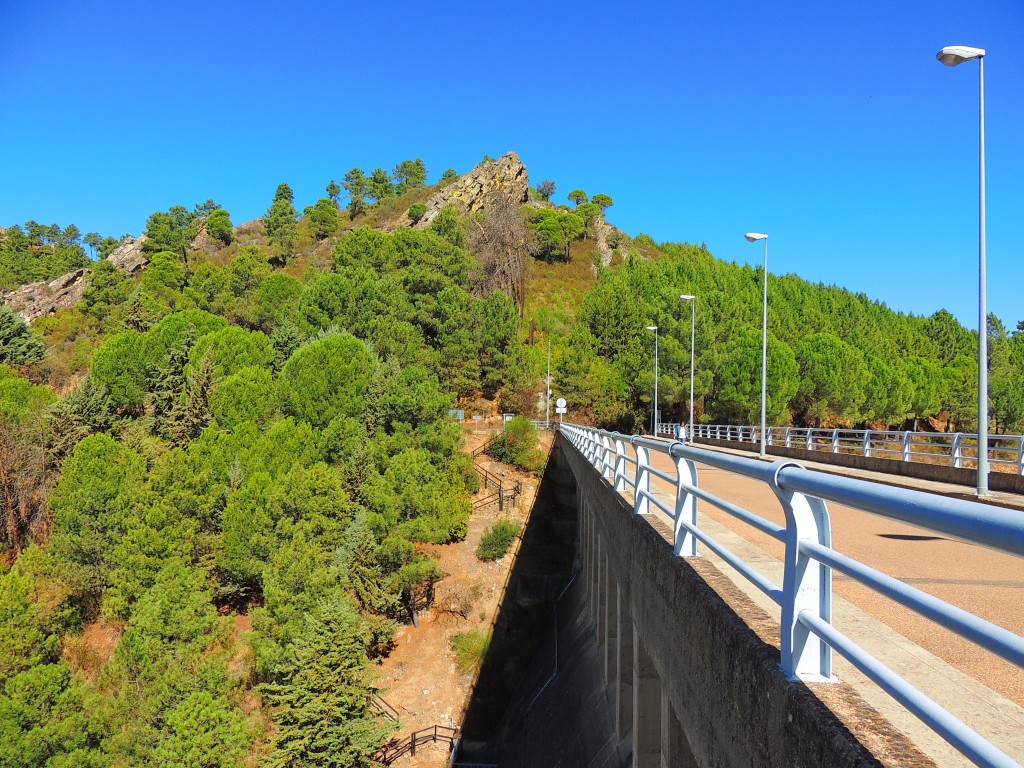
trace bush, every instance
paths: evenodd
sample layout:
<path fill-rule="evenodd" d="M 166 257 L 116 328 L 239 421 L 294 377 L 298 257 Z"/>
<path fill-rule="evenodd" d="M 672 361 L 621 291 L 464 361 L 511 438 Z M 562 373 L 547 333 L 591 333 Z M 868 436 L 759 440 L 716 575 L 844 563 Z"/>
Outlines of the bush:
<path fill-rule="evenodd" d="M 528 471 L 537 471 L 543 466 L 544 456 L 538 448 L 539 439 L 537 431 L 526 417 L 518 416 L 506 424 L 505 432 L 491 443 L 486 453 L 496 460 L 519 467 Z"/>
<path fill-rule="evenodd" d="M 481 561 L 493 561 L 501 558 L 508 552 L 520 531 L 519 525 L 509 520 L 499 520 L 485 532 L 477 549 L 476 554 Z"/>
<path fill-rule="evenodd" d="M 411 205 L 408 210 L 408 214 L 413 223 L 418 223 L 421 218 L 425 215 L 427 208 L 425 204 L 417 202 Z"/>
<path fill-rule="evenodd" d="M 491 633 L 478 630 L 472 630 L 457 634 L 450 639 L 450 647 L 455 654 L 457 663 L 461 670 L 467 672 L 477 669 L 481 666 L 490 644 L 491 638 Z"/>

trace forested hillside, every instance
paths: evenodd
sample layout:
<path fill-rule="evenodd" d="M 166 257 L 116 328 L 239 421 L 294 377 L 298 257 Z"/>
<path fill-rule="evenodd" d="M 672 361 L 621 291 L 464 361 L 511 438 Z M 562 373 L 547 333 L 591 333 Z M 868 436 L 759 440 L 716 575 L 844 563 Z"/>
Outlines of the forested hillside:
<path fill-rule="evenodd" d="M 141 278 L 127 277 L 109 262 L 98 262 L 83 301 L 75 308 L 37 322 L 29 337 L 45 340 L 46 358 L 0 371 L 3 576 L 0 581 L 0 765 L 244 765 L 258 757 L 274 765 L 368 765 L 389 732 L 370 709 L 370 664 L 388 649 L 394 627 L 422 607 L 440 573 L 434 561 L 416 551 L 416 542 L 447 542 L 463 537 L 476 477 L 448 411 L 459 393 L 494 393 L 512 381 L 523 351 L 515 305 L 503 294 L 470 292 L 473 263 L 456 220 L 443 216 L 432 230 L 385 234 L 361 227 L 338 239 L 323 265 L 289 259 L 275 236 L 257 231 L 251 244 L 220 249 L 211 257 L 179 239 L 196 218 L 178 212 L 151 217 L 149 235 L 156 248 Z M 296 244 L 318 240 L 307 219 L 287 214 Z M 115 633 L 113 648 L 95 641 L 107 628 Z M 198 216 L 207 232 L 214 209 Z M 290 196 L 282 187 L 273 206 Z"/>
<path fill-rule="evenodd" d="M 287 183 L 270 192 L 265 217 L 238 227 L 215 201 L 154 212 L 146 222 L 145 269 L 128 275 L 110 260 L 89 261 L 74 227 L 12 227 L 0 233 L 0 285 L 7 287 L 87 267 L 92 270 L 80 303 L 27 325 L 6 307 L 0 317 L 0 766 L 116 766 L 369 765 L 389 732 L 370 707 L 373 662 L 388 652 L 395 626 L 426 606 L 441 572 L 417 544 L 454 542 L 464 536 L 476 479 L 449 408 L 539 415 L 548 340 L 553 348 L 553 390 L 569 399 L 571 419 L 631 429 L 645 422 L 651 407 L 653 339 L 644 326 L 659 326 L 662 418 L 681 421 L 688 411 L 690 310 L 679 294 L 696 294 L 696 415 L 704 421 L 754 422 L 759 411 L 761 272 L 716 260 L 704 247 L 631 238 L 605 221 L 612 197 L 572 190 L 572 206 L 552 205 L 553 181 L 528 189 L 511 156 L 482 162 L 469 183 L 450 170 L 431 188 L 421 159 L 404 161 L 392 171 L 351 169 L 300 215 Z M 786 276 L 770 276 L 768 418 L 772 423 L 895 424 L 931 417 L 963 430 L 974 427 L 977 338 L 943 310 L 927 318 L 899 314 L 864 296 Z M 1011 334 L 994 317 L 989 328 L 994 427 L 1024 429 L 1024 329 Z M 90 234 L 84 242 L 102 256 L 121 241 Z M 514 184 L 491 190 L 488 167 Z"/>

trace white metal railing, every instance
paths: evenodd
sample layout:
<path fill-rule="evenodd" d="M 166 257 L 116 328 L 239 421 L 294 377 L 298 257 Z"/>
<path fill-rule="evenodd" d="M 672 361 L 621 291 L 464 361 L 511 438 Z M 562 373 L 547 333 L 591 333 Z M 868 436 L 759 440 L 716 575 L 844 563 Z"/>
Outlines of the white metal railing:
<path fill-rule="evenodd" d="M 958 468 L 976 468 L 978 453 L 978 435 L 968 433 L 941 433 L 906 431 L 864 430 L 824 428 L 767 427 L 765 445 L 802 448 L 808 450 L 858 455 L 914 462 L 938 463 Z M 1024 435 L 990 435 L 988 439 L 989 464 L 996 470 L 1024 476 Z M 760 443 L 760 428 L 756 426 L 702 424 L 693 427 L 694 437 L 756 443 Z"/>
<path fill-rule="evenodd" d="M 828 501 L 1024 557 L 1024 515 L 1013 510 L 809 470 L 792 461 L 782 460 L 772 463 L 700 449 L 690 444 L 622 434 L 566 423 L 559 429 L 607 481 L 631 503 L 635 514 L 650 514 L 654 505 L 673 520 L 673 549 L 678 556 L 697 556 L 699 540 L 781 607 L 780 647 L 782 669 L 791 680 L 831 680 L 831 652 L 839 653 L 977 766 L 1020 767 L 1018 763 L 833 627 L 831 623 L 831 572 L 838 571 L 1024 669 L 1024 638 L 833 550 Z M 709 535 L 699 525 L 697 499 L 707 502 L 785 544 L 783 586 L 776 585 Z M 774 491 L 785 512 L 786 526 L 778 525 L 698 487 L 697 463 L 762 481 Z M 661 478 L 675 490 L 668 504 L 651 492 L 651 478 Z M 661 453 L 671 458 L 676 470 L 668 473 L 654 466 L 651 453 Z"/>

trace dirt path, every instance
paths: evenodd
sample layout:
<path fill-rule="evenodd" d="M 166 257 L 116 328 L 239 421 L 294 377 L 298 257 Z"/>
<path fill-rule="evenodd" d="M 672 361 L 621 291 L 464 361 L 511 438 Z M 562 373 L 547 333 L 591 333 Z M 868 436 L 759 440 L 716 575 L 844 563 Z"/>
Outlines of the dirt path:
<path fill-rule="evenodd" d="M 518 547 L 518 540 L 509 554 L 497 561 L 486 563 L 477 559 L 475 552 L 483 533 L 496 521 L 506 517 L 524 525 L 534 502 L 540 478 L 480 456 L 476 462 L 498 477 L 521 480 L 523 493 L 514 508 L 499 512 L 496 503 L 475 511 L 469 520 L 466 540 L 450 545 L 425 545 L 420 549 L 437 559 L 446 575 L 437 585 L 434 607 L 419 617 L 419 626 L 402 626 L 396 634 L 394 650 L 379 668 L 378 686 L 384 699 L 399 712 L 401 727 L 394 736 L 401 739 L 416 731 L 438 725 L 459 726 L 476 677 L 476 671 L 467 673 L 460 670 L 449 647 L 452 636 L 475 629 L 488 633 L 495 618 Z M 438 742 L 417 746 L 417 754 L 400 757 L 391 764 L 401 768 L 443 766 L 449 754 L 449 744 Z M 488 434 L 474 434 L 471 427 L 466 434 L 465 450 L 472 451 L 488 438 Z M 546 452 L 550 443 L 550 433 L 543 433 L 541 447 Z"/>

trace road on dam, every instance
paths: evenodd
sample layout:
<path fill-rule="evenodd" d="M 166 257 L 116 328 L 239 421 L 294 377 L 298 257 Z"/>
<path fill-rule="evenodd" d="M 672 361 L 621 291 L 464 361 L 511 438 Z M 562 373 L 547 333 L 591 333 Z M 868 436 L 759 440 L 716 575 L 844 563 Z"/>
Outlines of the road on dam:
<path fill-rule="evenodd" d="M 843 575 L 834 572 L 833 625 L 1018 760 L 1024 760 L 1024 671 Z M 1020 635 L 1024 635 L 1024 559 L 994 551 L 829 502 L 832 525 L 832 546 L 838 551 Z M 701 499 L 697 505 L 701 528 L 781 586 L 783 544 Z M 854 686 L 862 696 L 942 765 L 967 765 L 966 761 L 848 663 L 834 655 L 836 676 Z M 699 487 L 780 525 L 785 525 L 784 511 L 771 489 L 764 483 L 698 463 Z M 700 543 L 697 550 L 717 565 L 749 598 L 778 620 L 778 606 Z M 654 476 L 651 490 L 670 507 L 675 488 Z M 654 506 L 653 525 L 671 539 L 671 520 Z M 669 456 L 653 453 L 655 467 L 674 476 L 676 471 Z M 915 481 L 900 477 L 900 484 L 913 486 Z M 778 633 L 767 640 L 778 647 Z"/>

